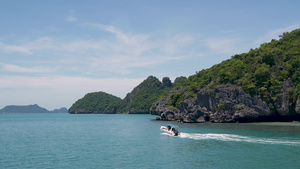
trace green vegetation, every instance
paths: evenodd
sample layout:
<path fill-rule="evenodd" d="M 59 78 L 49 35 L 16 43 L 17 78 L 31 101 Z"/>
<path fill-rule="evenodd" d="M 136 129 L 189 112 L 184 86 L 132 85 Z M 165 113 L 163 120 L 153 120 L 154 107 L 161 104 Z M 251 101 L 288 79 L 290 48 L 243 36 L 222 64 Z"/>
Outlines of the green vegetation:
<path fill-rule="evenodd" d="M 174 86 L 180 85 L 184 83 L 187 79 L 186 77 L 182 76 L 178 77 L 174 80 Z"/>
<path fill-rule="evenodd" d="M 276 111 L 275 101 L 277 102 L 282 92 L 283 85 L 287 78 L 291 80 L 296 90 L 289 90 L 288 93 L 289 98 L 294 104 L 300 96 L 300 28 L 289 33 L 284 33 L 279 40 L 273 40 L 269 43 L 262 44 L 259 48 L 252 49 L 247 53 L 239 54 L 235 55 L 231 58 L 209 68 L 198 72 L 187 79 L 184 77 L 180 77 L 175 80 L 173 85 L 168 78 L 164 78 L 162 83 L 156 77 L 150 76 L 138 86 L 122 100 L 116 97 L 103 92 L 92 93 L 88 94 L 83 98 L 78 100 L 69 110 L 70 113 L 78 112 L 79 113 L 149 113 L 149 109 L 152 104 L 162 98 L 170 96 L 171 100 L 168 103 L 168 107 L 176 109 L 181 101 L 194 98 L 199 91 L 207 86 L 212 88 L 211 95 L 214 95 L 214 87 L 223 84 L 229 84 L 241 86 L 245 92 L 253 96 L 255 95 L 260 96 L 262 100 L 266 101 L 269 107 L 272 111 Z M 177 93 L 169 93 L 172 88 L 180 92 Z M 217 107 L 222 108 L 226 106 L 221 102 Z M 240 105 L 237 109 L 242 109 L 245 105 Z"/>
<path fill-rule="evenodd" d="M 71 113 L 103 113 L 108 106 L 113 103 L 115 103 L 119 101 L 121 101 L 121 99 L 117 97 L 110 94 L 108 94 L 104 92 L 95 92 L 93 93 L 89 93 L 87 94 L 82 98 L 78 100 L 72 105 L 68 111 Z"/>
<path fill-rule="evenodd" d="M 70 113 L 129 113 L 133 114 L 140 113 L 150 113 L 150 107 L 163 93 L 167 93 L 171 90 L 172 86 L 171 82 L 170 82 L 169 78 L 165 78 L 165 83 L 160 82 L 156 77 L 150 76 L 136 87 L 134 89 L 130 94 L 129 92 L 123 100 L 119 98 L 109 94 L 102 92 L 98 92 L 86 94 L 83 98 L 75 102 L 69 110 Z"/>
<path fill-rule="evenodd" d="M 206 86 L 212 87 L 222 84 L 231 84 L 241 86 L 245 92 L 251 95 L 257 95 L 267 102 L 270 108 L 274 110 L 274 103 L 280 94 L 284 81 L 290 77 L 296 89 L 289 91 L 290 99 L 296 100 L 300 95 L 300 71 L 299 67 L 300 63 L 300 28 L 289 33 L 285 33 L 282 35 L 280 40 L 273 40 L 269 43 L 262 44 L 259 48 L 250 50 L 249 52 L 232 56 L 232 58 L 224 61 L 222 63 L 215 65 L 208 69 L 203 70 L 189 77 L 188 80 L 181 84 L 186 88 L 179 93 L 171 94 L 171 100 L 169 103 L 170 106 L 178 107 L 180 101 L 188 98 L 186 97 L 192 98 L 196 96 L 196 93 Z M 190 93 L 184 98 L 186 92 Z"/>
<path fill-rule="evenodd" d="M 126 106 L 121 109 L 121 112 L 136 113 L 149 113 L 149 110 L 151 106 L 154 102 L 158 100 L 158 99 L 163 93 L 167 93 L 171 90 L 172 86 L 170 86 L 171 82 L 170 81 L 166 81 L 163 83 L 159 81 L 156 77 L 150 76 L 135 88 L 132 92 L 127 94 L 127 95 L 124 99 Z M 168 85 L 163 85 L 166 84 Z"/>

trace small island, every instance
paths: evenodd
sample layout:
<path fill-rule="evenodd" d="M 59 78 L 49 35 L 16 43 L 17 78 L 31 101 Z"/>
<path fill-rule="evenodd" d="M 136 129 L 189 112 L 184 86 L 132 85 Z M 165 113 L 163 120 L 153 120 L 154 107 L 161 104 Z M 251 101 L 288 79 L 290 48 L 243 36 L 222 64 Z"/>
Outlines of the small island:
<path fill-rule="evenodd" d="M 51 111 L 48 110 L 39 106 L 36 104 L 32 105 L 15 105 L 5 106 L 4 108 L 0 109 L 0 113 L 68 113 L 67 108 L 63 107 L 59 109 L 55 109 Z"/>
<path fill-rule="evenodd" d="M 149 114 L 149 111 L 152 104 L 159 99 L 160 96 L 164 93 L 168 93 L 176 83 L 178 80 L 173 84 L 168 77 L 163 78 L 162 82 L 154 76 L 150 76 L 140 84 L 133 89 L 130 93 L 128 93 L 124 99 L 119 98 L 110 94 L 104 92 L 100 92 L 88 93 L 82 98 L 75 102 L 69 109 L 69 113 L 74 114 L 96 114 L 100 113 L 105 114 Z"/>

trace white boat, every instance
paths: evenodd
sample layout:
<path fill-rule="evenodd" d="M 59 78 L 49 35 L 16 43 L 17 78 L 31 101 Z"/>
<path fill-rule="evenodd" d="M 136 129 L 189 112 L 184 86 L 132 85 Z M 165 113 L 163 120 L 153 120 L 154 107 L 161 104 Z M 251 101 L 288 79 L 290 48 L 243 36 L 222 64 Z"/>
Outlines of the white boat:
<path fill-rule="evenodd" d="M 171 136 L 178 136 L 179 134 L 178 130 L 178 126 L 174 126 L 174 125 L 169 124 L 166 126 L 162 126 L 161 125 L 160 130 L 167 134 Z"/>

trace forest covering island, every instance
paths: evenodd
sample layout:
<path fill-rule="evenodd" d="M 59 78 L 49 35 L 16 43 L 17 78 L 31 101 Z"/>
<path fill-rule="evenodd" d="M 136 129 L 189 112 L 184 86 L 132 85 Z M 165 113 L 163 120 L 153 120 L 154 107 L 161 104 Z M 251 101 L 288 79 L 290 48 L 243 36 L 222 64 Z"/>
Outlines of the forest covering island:
<path fill-rule="evenodd" d="M 268 43 L 261 44 L 259 48 L 252 49 L 247 53 L 237 54 L 226 60 L 207 69 L 203 69 L 195 74 L 188 77 L 177 77 L 173 84 L 168 77 L 163 78 L 162 82 L 154 76 L 150 76 L 135 88 L 122 99 L 104 92 L 99 92 L 89 93 L 74 103 L 68 110 L 71 114 L 99 113 L 108 114 L 147 114 L 158 115 L 157 120 L 171 120 L 183 122 L 247 122 L 270 121 L 300 121 L 300 71 L 299 67 L 300 63 L 300 29 L 296 29 L 290 33 L 286 32 L 281 35 L 279 40 L 274 39 Z"/>

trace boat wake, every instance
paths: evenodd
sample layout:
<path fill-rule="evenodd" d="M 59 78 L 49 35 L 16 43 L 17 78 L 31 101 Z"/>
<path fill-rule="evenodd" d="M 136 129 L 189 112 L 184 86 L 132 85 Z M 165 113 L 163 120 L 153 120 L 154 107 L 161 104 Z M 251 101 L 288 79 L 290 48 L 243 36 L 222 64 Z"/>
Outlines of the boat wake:
<path fill-rule="evenodd" d="M 187 138 L 197 140 L 210 140 L 227 141 L 246 142 L 250 143 L 269 144 L 291 145 L 296 146 L 300 146 L 300 140 L 284 140 L 278 139 L 264 138 L 250 137 L 237 135 L 229 134 L 220 134 L 208 133 L 204 134 L 192 133 L 180 133 L 179 137 L 182 138 Z"/>

